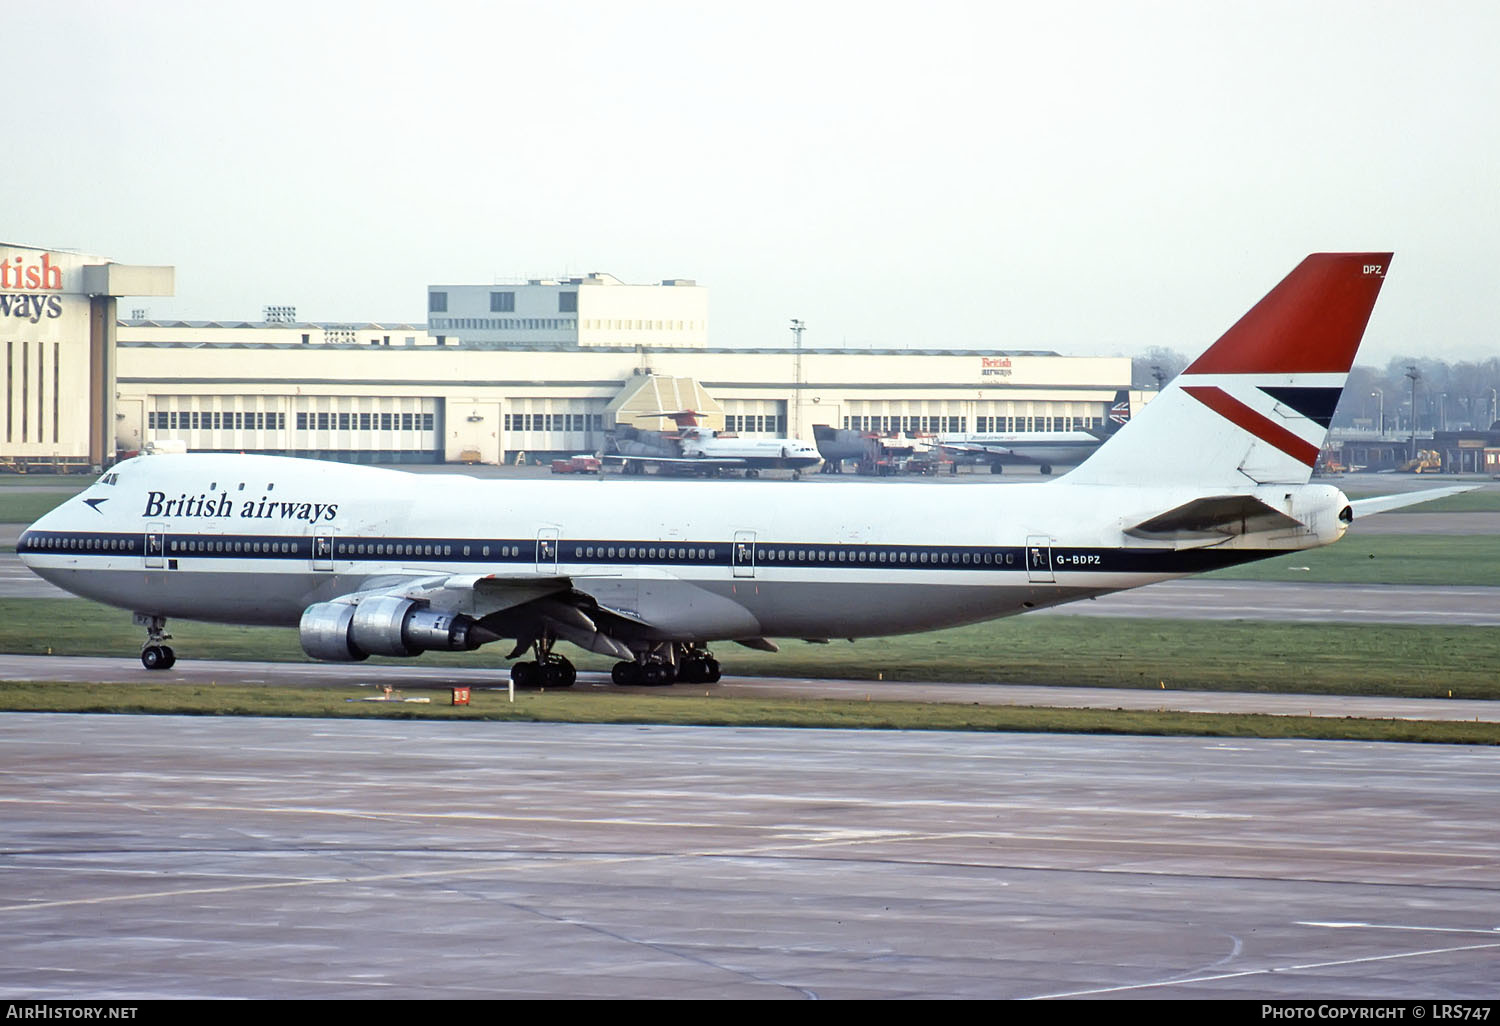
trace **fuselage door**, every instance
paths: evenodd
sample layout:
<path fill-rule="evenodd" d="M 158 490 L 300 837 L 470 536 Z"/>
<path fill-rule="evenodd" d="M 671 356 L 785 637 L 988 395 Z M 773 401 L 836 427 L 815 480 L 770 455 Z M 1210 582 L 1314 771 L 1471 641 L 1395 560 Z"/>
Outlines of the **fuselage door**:
<path fill-rule="evenodd" d="M 559 550 L 560 544 L 560 533 L 558 528 L 540 528 L 538 532 L 536 542 L 536 569 L 539 573 L 552 574 L 557 572 Z"/>
<path fill-rule="evenodd" d="M 1054 583 L 1051 549 L 1051 538 L 1047 536 L 1027 536 L 1026 557 L 1028 581 L 1035 583 Z"/>
<path fill-rule="evenodd" d="M 318 534 L 313 537 L 312 562 L 312 569 L 316 571 L 333 571 L 334 537 L 329 534 Z"/>
<path fill-rule="evenodd" d="M 146 568 L 164 568 L 167 537 L 167 525 L 160 523 L 148 523 L 146 527 L 144 554 Z"/>
<path fill-rule="evenodd" d="M 735 531 L 731 553 L 733 576 L 739 578 L 755 578 L 755 545 L 756 533 L 752 531 Z"/>

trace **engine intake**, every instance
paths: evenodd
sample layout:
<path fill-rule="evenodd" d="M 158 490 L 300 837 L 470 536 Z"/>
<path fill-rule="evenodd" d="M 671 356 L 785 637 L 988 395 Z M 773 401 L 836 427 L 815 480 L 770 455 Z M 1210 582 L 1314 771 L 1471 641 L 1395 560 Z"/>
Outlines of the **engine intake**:
<path fill-rule="evenodd" d="M 466 651 L 479 647 L 480 642 L 472 630 L 476 621 L 466 614 L 435 611 L 414 600 L 395 596 L 376 596 L 357 603 L 326 602 L 309 606 L 302 615 L 299 631 L 302 647 L 309 656 L 324 661 L 359 661 L 371 655 L 413 656 L 427 650 Z"/>

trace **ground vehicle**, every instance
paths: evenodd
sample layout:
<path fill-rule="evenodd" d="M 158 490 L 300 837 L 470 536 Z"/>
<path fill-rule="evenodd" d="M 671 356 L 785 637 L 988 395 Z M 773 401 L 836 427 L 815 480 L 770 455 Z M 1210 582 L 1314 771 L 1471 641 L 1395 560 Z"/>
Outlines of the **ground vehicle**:
<path fill-rule="evenodd" d="M 1398 468 L 1401 472 L 1420 473 L 1435 473 L 1441 471 L 1442 463 L 1440 454 L 1432 450 L 1418 450 L 1415 458 L 1408 460 Z"/>
<path fill-rule="evenodd" d="M 601 470 L 601 461 L 592 455 L 584 454 L 579 454 L 566 459 L 552 460 L 551 471 L 554 474 L 599 474 Z"/>

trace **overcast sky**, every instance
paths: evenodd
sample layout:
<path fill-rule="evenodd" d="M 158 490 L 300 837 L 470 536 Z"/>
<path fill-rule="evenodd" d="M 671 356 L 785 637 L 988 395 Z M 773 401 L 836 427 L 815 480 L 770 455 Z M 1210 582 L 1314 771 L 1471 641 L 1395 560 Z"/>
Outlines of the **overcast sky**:
<path fill-rule="evenodd" d="M 1397 252 L 1359 362 L 1406 354 L 1469 359 L 1500 355 L 1500 5 L 1493 2 L 883 2 L 711 4 L 643 2 L 325 3 L 5 2 L 0 125 L 0 239 L 177 267 L 177 297 L 136 301 L 158 318 L 259 319 L 264 304 L 294 304 L 304 320 L 425 320 L 426 285 L 607 271 L 632 283 L 690 277 L 709 287 L 711 343 L 730 346 L 789 344 L 791 317 L 807 321 L 805 344 L 1050 349 L 1078 355 L 1133 353 L 1153 344 L 1198 353 L 1310 251 L 1351 249 Z"/>

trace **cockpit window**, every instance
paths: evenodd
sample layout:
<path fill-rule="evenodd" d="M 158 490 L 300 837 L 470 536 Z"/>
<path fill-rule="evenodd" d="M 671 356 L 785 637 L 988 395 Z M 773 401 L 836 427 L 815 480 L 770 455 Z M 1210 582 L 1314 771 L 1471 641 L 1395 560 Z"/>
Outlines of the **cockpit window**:
<path fill-rule="evenodd" d="M 115 485 L 118 480 L 118 473 L 113 471 L 100 478 L 98 483 L 106 485 Z"/>

